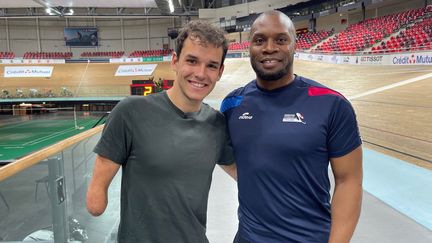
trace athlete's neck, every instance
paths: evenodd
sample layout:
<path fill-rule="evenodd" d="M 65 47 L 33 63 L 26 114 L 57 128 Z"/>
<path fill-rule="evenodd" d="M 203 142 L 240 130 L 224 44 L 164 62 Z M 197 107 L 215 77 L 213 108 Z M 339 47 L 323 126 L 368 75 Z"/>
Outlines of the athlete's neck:
<path fill-rule="evenodd" d="M 292 73 L 290 73 L 278 80 L 274 80 L 270 81 L 268 80 L 264 80 L 258 77 L 255 79 L 257 79 L 257 83 L 260 88 L 267 90 L 272 90 L 289 85 L 290 84 L 294 81 L 295 77 L 296 76 Z"/>

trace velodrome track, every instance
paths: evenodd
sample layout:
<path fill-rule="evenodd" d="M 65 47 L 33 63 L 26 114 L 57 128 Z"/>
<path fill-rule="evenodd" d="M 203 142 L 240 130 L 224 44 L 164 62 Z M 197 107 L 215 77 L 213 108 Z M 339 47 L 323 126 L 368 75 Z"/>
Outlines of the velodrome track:
<path fill-rule="evenodd" d="M 136 65 L 144 63 L 85 63 L 49 64 L 43 64 L 39 65 L 31 64 L 25 64 L 24 66 L 53 66 L 53 72 L 51 77 L 13 78 L 4 78 L 4 68 L 0 68 L 0 90 L 6 89 L 14 96 L 17 89 L 22 89 L 27 95 L 29 88 L 37 89 L 43 94 L 46 90 L 51 90 L 58 95 L 62 87 L 66 87 L 77 97 L 102 97 L 125 96 L 130 95 L 130 90 L 129 86 L 133 79 L 147 79 L 151 76 L 114 76 L 120 64 L 121 65 Z M 174 79 L 174 75 L 171 71 L 170 62 L 159 62 L 158 66 L 152 74 L 156 81 L 160 76 L 164 79 Z M 0 67 L 7 66 L 23 66 L 20 64 L 0 64 Z"/>
<path fill-rule="evenodd" d="M 432 242 L 432 162 L 432 129 L 430 125 L 432 118 L 432 67 L 424 66 L 404 66 L 336 65 L 296 60 L 294 69 L 296 74 L 314 79 L 329 87 L 337 90 L 350 99 L 356 111 L 365 147 L 364 170 L 364 197 L 362 214 L 352 242 L 357 243 L 380 242 L 378 243 Z M 130 79 L 140 79 L 144 77 L 131 77 L 121 80 L 113 76 L 115 72 L 115 64 L 89 64 L 86 69 L 86 64 L 64 64 L 56 70 L 64 69 L 55 75 L 56 82 L 50 84 L 62 87 L 68 81 L 71 87 L 76 87 L 81 83 L 80 95 L 84 96 L 92 94 L 105 95 L 128 94 Z M 217 166 L 215 170 L 209 201 L 208 224 L 208 236 L 211 243 L 226 243 L 231 242 L 237 227 L 236 209 L 237 203 L 235 182 L 226 175 Z M 249 64 L 249 59 L 227 59 L 224 74 L 214 90 L 205 101 L 218 109 L 221 100 L 228 92 L 247 83 L 254 78 L 254 73 Z M 96 219 L 90 218 L 88 222 L 80 222 L 90 228 L 94 229 L 101 226 L 101 219 L 105 222 L 116 222 L 118 218 L 118 205 L 120 181 L 117 176 L 110 189 L 111 197 L 110 205 L 111 210 L 102 218 Z M 172 78 L 168 63 L 164 63 L 155 72 L 166 78 Z M 42 80 L 26 80 L 16 82 L 27 82 L 19 84 L 33 86 Z M 0 78 L 0 88 L 10 84 Z M 110 242 L 108 235 L 105 242 Z M 75 65 L 81 67 L 75 70 Z M 112 224 L 114 232 L 116 227 Z"/>

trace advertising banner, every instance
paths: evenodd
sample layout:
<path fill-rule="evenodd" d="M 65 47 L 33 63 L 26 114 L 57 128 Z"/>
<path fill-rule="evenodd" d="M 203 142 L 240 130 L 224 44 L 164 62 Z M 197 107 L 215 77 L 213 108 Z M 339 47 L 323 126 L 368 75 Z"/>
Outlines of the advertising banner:
<path fill-rule="evenodd" d="M 157 66 L 157 64 L 145 64 L 143 65 L 120 65 L 117 70 L 115 76 L 131 76 L 146 75 L 144 76 L 152 75 L 152 74 Z"/>
<path fill-rule="evenodd" d="M 426 52 L 424 53 L 412 53 L 402 54 L 392 55 L 390 60 L 391 64 L 396 65 L 432 65 L 432 52 Z"/>
<path fill-rule="evenodd" d="M 402 53 L 404 54 L 380 54 L 370 55 L 348 56 L 326 55 L 321 54 L 303 53 L 295 53 L 294 58 L 300 60 L 313 61 L 317 61 L 330 63 L 337 64 L 349 64 L 372 65 L 432 65 L 432 52 Z"/>
<path fill-rule="evenodd" d="M 135 62 L 140 62 L 140 63 L 142 62 L 142 58 L 140 57 L 136 57 L 138 58 L 115 58 L 109 59 L 109 62 L 112 63 L 118 63 Z"/>
<path fill-rule="evenodd" d="M 52 76 L 53 66 L 5 66 L 4 71 L 4 77 L 7 78 L 12 78 L 21 77 L 19 78 L 28 77 L 50 77 Z"/>
<path fill-rule="evenodd" d="M 62 59 L 0 59 L 0 64 L 64 64 L 66 60 Z"/>

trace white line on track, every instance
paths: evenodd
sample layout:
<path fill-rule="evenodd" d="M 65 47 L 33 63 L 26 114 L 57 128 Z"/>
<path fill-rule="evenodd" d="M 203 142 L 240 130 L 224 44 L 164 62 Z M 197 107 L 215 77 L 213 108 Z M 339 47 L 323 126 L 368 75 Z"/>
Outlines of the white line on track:
<path fill-rule="evenodd" d="M 49 135 L 42 137 L 38 139 L 33 140 L 23 144 L 24 145 L 34 145 L 47 140 L 50 139 L 51 139 L 65 133 L 70 132 L 76 129 L 74 128 L 76 127 L 70 127 L 72 128 L 68 128 L 68 129 L 53 133 Z M 93 121 L 91 120 L 89 121 L 79 125 L 85 126 L 91 123 Z"/>
<path fill-rule="evenodd" d="M 381 92 L 387 90 L 405 85 L 422 80 L 429 78 L 432 78 L 432 73 L 430 73 L 424 75 L 409 79 L 392 84 L 388 85 L 378 88 L 367 91 L 347 98 L 348 100 L 352 100 L 369 95 Z"/>

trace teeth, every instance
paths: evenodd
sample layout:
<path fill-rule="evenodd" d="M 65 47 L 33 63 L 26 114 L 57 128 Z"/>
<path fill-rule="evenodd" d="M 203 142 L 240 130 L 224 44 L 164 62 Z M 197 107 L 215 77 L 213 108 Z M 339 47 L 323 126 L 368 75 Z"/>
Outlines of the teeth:
<path fill-rule="evenodd" d="M 275 60 L 267 60 L 263 61 L 263 63 L 272 63 L 277 61 Z"/>
<path fill-rule="evenodd" d="M 193 86 L 201 88 L 205 86 L 205 84 L 194 82 L 190 82 Z"/>

